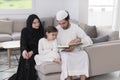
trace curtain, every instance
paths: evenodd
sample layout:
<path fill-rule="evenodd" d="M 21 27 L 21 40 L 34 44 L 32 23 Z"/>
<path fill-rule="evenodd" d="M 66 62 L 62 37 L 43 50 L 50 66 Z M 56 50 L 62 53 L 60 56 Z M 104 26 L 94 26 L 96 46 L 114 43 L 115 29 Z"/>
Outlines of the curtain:
<path fill-rule="evenodd" d="M 114 31 L 120 31 L 120 0 L 115 0 L 114 4 L 113 15 L 113 23 L 112 27 Z"/>

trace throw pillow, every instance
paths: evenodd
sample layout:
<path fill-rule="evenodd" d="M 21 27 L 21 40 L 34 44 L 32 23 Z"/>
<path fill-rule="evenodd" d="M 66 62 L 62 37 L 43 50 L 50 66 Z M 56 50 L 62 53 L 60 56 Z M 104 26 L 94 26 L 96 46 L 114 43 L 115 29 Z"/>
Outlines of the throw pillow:
<path fill-rule="evenodd" d="M 95 38 L 91 38 L 93 42 L 94 43 L 105 42 L 109 40 L 109 36 L 107 35 L 103 36 L 102 36 Z"/>
<path fill-rule="evenodd" d="M 97 31 L 96 26 L 87 26 L 89 25 L 82 23 L 77 24 L 81 27 L 80 28 L 84 30 L 87 35 L 91 38 L 96 38 L 97 36 Z"/>
<path fill-rule="evenodd" d="M 5 34 L 11 34 L 12 32 L 13 21 L 9 20 L 0 20 L 0 33 Z"/>
<path fill-rule="evenodd" d="M 44 28 L 45 26 L 45 21 L 41 21 L 41 24 Z"/>
<path fill-rule="evenodd" d="M 97 37 L 97 33 L 96 26 L 87 26 L 84 31 L 85 31 L 87 35 L 91 38 L 96 38 Z"/>

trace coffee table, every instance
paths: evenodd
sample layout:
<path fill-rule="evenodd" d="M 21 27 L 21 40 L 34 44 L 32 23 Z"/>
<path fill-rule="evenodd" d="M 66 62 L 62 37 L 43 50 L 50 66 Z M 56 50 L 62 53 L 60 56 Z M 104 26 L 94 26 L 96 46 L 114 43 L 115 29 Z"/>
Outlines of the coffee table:
<path fill-rule="evenodd" d="M 17 41 L 9 41 L 1 43 L 1 47 L 5 49 L 7 49 L 8 60 L 9 68 L 11 67 L 11 51 L 14 50 L 21 48 L 20 47 L 20 41 L 19 40 Z"/>

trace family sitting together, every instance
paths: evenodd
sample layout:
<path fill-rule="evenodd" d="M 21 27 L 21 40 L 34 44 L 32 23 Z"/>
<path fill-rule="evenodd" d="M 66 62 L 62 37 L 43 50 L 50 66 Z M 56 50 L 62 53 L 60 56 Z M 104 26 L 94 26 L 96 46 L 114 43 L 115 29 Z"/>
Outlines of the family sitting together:
<path fill-rule="evenodd" d="M 40 65 L 46 62 L 50 61 L 55 62 L 59 64 L 61 64 L 61 75 L 60 80 L 72 80 L 72 76 L 80 76 L 80 80 L 86 80 L 87 77 L 89 77 L 89 62 L 87 53 L 83 50 L 83 47 L 90 45 L 93 43 L 89 36 L 87 36 L 85 32 L 79 27 L 75 24 L 70 22 L 70 17 L 68 12 L 64 10 L 60 10 L 62 11 L 58 11 L 56 15 L 56 19 L 58 23 L 59 24 L 55 27 L 53 26 L 43 27 L 39 18 L 37 15 L 33 14 L 29 16 L 26 22 L 26 27 L 22 30 L 21 34 L 20 47 L 21 54 L 17 71 L 13 76 L 8 79 L 9 80 L 38 80 L 38 78 L 37 73 L 35 69 L 35 65 Z M 56 46 L 60 45 L 64 45 L 66 44 L 71 46 L 64 48 L 59 48 Z M 83 44 L 81 45 L 70 45 L 73 44 L 78 43 L 80 42 Z"/>

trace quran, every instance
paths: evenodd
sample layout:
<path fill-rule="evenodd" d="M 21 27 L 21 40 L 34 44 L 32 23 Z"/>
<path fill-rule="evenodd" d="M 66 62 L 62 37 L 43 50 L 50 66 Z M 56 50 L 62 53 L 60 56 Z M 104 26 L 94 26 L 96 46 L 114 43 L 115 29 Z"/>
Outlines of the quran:
<path fill-rule="evenodd" d="M 57 48 L 69 48 L 71 46 L 75 46 L 82 45 L 82 43 L 80 42 L 76 43 L 72 43 L 68 45 L 58 45 Z"/>

